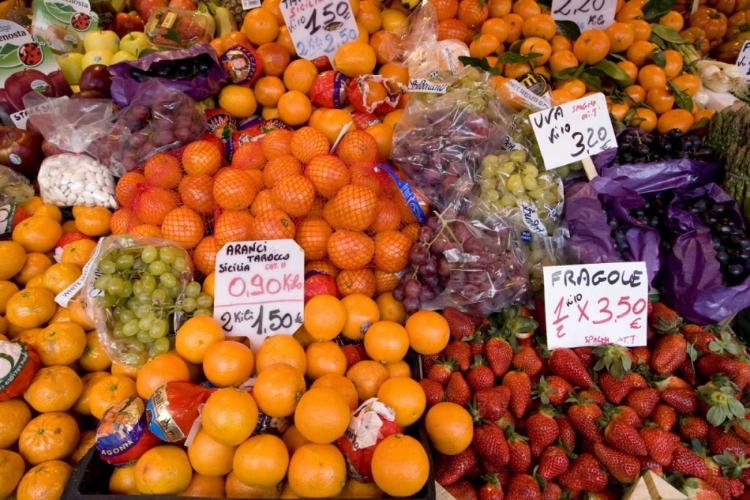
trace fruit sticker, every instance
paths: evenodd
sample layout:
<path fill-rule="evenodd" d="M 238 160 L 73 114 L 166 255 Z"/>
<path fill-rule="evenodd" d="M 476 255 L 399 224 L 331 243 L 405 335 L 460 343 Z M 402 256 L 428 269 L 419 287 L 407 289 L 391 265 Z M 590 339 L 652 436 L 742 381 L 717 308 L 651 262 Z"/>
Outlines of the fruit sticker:
<path fill-rule="evenodd" d="M 18 48 L 18 59 L 26 66 L 32 67 L 41 63 L 43 59 L 43 53 L 40 44 L 37 42 L 30 42 L 25 44 L 24 44 Z"/>
<path fill-rule="evenodd" d="M 62 0 L 55 2 L 34 2 L 33 7 L 32 32 L 36 35 L 43 36 L 54 53 L 83 52 L 82 38 L 86 33 L 96 30 L 99 26 L 99 18 L 96 12 L 93 12 L 88 0 Z"/>
<path fill-rule="evenodd" d="M 86 31 L 90 27 L 92 19 L 90 15 L 82 12 L 79 12 L 74 14 L 71 18 L 71 25 L 75 30 L 80 31 Z"/>

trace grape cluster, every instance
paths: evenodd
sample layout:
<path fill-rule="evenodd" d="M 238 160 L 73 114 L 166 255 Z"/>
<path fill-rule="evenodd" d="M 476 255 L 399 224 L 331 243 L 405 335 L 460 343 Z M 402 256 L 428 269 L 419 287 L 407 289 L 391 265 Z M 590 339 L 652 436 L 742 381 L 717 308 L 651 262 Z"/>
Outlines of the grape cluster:
<path fill-rule="evenodd" d="M 487 228 L 479 229 L 464 218 L 452 218 L 448 221 L 441 216 L 431 216 L 425 225 L 420 228 L 419 238 L 410 251 L 410 262 L 393 294 L 396 299 L 403 301 L 406 312 L 410 314 L 417 312 L 425 303 L 427 307 L 442 308 L 447 305 L 452 305 L 472 314 L 486 316 L 524 295 L 528 288 L 528 280 L 515 254 L 507 248 L 508 236 Z"/>
<path fill-rule="evenodd" d="M 656 133 L 645 133 L 637 129 L 626 129 L 618 138 L 618 151 L 617 160 L 619 164 L 644 163 L 672 159 L 681 159 L 712 160 L 716 154 L 710 146 L 704 146 L 702 138 L 694 133 L 684 133 L 678 129 L 674 129 L 663 135 Z"/>
<path fill-rule="evenodd" d="M 140 247 L 117 248 L 104 255 L 97 264 L 97 269 L 100 274 L 94 281 L 94 287 L 101 292 L 98 305 L 104 310 L 111 311 L 113 323 L 111 332 L 123 363 L 138 366 L 149 358 L 168 351 L 170 347 L 169 335 L 176 318 L 180 319 L 186 316 L 211 316 L 213 301 L 211 296 L 202 292 L 200 282 L 192 281 L 185 285 L 183 281 L 189 266 L 182 249 L 170 246 L 158 247 L 151 245 Z"/>

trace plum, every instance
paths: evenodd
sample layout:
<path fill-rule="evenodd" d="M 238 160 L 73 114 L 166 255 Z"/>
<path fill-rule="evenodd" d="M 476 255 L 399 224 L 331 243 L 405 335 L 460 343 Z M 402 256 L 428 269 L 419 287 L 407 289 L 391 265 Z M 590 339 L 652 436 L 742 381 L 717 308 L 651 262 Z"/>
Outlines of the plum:
<path fill-rule="evenodd" d="M 26 109 L 22 99 L 28 92 L 35 91 L 49 98 L 56 97 L 56 91 L 53 83 L 48 76 L 38 70 L 30 69 L 17 72 L 8 77 L 5 82 L 5 93 L 8 100 L 13 107 L 18 110 Z"/>

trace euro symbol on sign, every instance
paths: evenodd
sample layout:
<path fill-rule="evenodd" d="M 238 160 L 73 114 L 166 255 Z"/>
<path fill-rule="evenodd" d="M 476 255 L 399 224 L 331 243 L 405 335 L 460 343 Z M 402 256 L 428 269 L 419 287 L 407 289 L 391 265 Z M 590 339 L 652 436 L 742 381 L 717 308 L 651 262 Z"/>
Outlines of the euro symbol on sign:
<path fill-rule="evenodd" d="M 641 318 L 635 318 L 630 324 L 630 328 L 633 329 L 639 329 L 640 327 L 639 323 L 640 319 Z"/>

